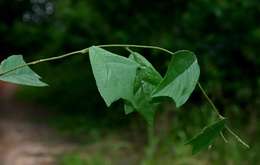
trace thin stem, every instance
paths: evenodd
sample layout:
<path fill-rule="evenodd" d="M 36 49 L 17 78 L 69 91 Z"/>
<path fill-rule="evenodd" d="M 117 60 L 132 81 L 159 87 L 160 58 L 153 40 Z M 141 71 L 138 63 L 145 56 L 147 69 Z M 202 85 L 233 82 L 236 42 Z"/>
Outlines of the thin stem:
<path fill-rule="evenodd" d="M 128 47 L 124 48 L 130 53 L 134 53 L 134 51 L 133 51 Z"/>
<path fill-rule="evenodd" d="M 222 131 L 221 130 L 220 134 L 225 143 L 228 143 L 228 141 L 224 135 Z"/>
<path fill-rule="evenodd" d="M 224 119 L 226 118 L 221 115 L 216 107 L 213 102 L 206 93 L 204 89 L 202 87 L 200 83 L 198 81 L 198 85 L 203 94 L 212 107 L 212 108 L 216 114 L 217 114 L 220 119 Z M 239 142 L 244 146 L 247 148 L 250 148 L 248 144 L 247 144 L 236 134 L 227 126 L 225 126 L 225 127 L 229 133 L 233 135 L 236 139 Z M 221 135 L 224 140 L 225 142 L 226 140 L 226 139 L 222 133 L 221 134 Z"/>
<path fill-rule="evenodd" d="M 174 54 L 174 53 L 166 49 L 160 47 L 154 46 L 145 45 L 141 45 L 125 44 L 111 44 L 107 45 L 99 45 L 96 47 L 103 47 L 101 48 L 112 47 L 125 47 L 140 48 L 151 49 L 155 49 L 163 51 L 170 54 Z"/>
<path fill-rule="evenodd" d="M 81 50 L 68 53 L 58 56 L 42 59 L 30 62 L 23 65 L 18 66 L 10 70 L 0 73 L 0 76 L 11 72 L 24 67 L 26 66 L 38 64 L 44 62 L 57 60 L 65 58 L 73 55 L 80 54 L 84 54 L 88 52 L 89 48 L 90 47 Z M 160 50 L 166 52 L 170 54 L 174 54 L 174 53 L 166 49 L 159 47 L 155 46 L 141 45 L 123 44 L 109 44 L 107 45 L 97 45 L 97 47 L 103 47 L 101 48 L 112 47 L 123 47 L 128 48 L 126 47 L 140 48 L 155 49 Z"/>
<path fill-rule="evenodd" d="M 249 149 L 251 147 L 246 143 L 235 133 L 227 126 L 224 127 L 228 130 L 229 134 L 230 133 L 236 138 L 238 142 L 239 142 L 244 146 Z"/>
<path fill-rule="evenodd" d="M 221 115 L 216 107 L 213 102 L 206 93 L 206 92 L 202 87 L 200 83 L 198 81 L 198 85 L 203 94 L 212 107 L 214 111 L 218 116 L 220 119 L 224 119 L 225 117 Z"/>
<path fill-rule="evenodd" d="M 7 71 L 0 73 L 0 77 L 1 76 L 3 75 L 11 72 L 24 67 L 27 66 L 33 65 L 44 62 L 57 60 L 60 59 L 70 56 L 77 54 L 83 54 L 88 52 L 88 48 L 84 49 L 81 50 L 68 53 L 58 56 L 47 58 L 34 61 L 27 63 L 23 65 L 21 65 Z"/>

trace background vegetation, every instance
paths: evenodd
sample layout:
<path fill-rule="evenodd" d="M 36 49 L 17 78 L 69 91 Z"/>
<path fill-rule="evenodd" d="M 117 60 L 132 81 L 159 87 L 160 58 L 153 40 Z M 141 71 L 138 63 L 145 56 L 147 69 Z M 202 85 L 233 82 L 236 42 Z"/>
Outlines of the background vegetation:
<path fill-rule="evenodd" d="M 84 48 L 93 45 L 115 43 L 121 43 L 155 45 L 172 50 L 189 49 L 197 54 L 201 68 L 201 82 L 222 113 L 230 119 L 232 127 L 248 141 L 252 148 L 248 151 L 231 140 L 226 145 L 221 139 L 210 150 L 192 157 L 189 148 L 182 144 L 192 135 L 213 119 L 209 117 L 211 111 L 198 90 L 194 93 L 189 102 L 180 110 L 176 110 L 172 104 L 163 105 L 164 110 L 159 112 L 157 120 L 157 132 L 161 140 L 159 149 L 154 161 L 167 163 L 174 161 L 178 164 L 190 164 L 196 160 L 203 164 L 210 162 L 217 164 L 259 164 L 260 160 L 257 154 L 260 152 L 260 131 L 258 123 L 260 102 L 260 59 L 258 54 L 260 50 L 260 23 L 258 19 L 260 11 L 260 4 L 258 0 L 245 1 L 241 0 L 232 1 L 226 0 L 193 0 L 192 2 L 180 0 L 162 1 L 154 1 L 120 0 L 116 1 L 108 0 L 104 1 L 84 0 L 2 0 L 0 4 L 0 59 L 15 53 L 23 54 L 28 61 L 52 56 Z M 43 105 L 53 113 L 52 118 L 48 119 L 49 124 L 57 128 L 65 134 L 73 137 L 88 145 L 92 145 L 101 142 L 103 147 L 98 146 L 90 158 L 82 156 L 87 160 L 82 160 L 79 154 L 64 155 L 61 162 L 77 161 L 81 164 L 92 161 L 101 164 L 105 160 L 113 162 L 117 161 L 118 154 L 133 155 L 133 160 L 138 162 L 141 158 L 138 154 L 146 142 L 144 121 L 136 115 L 124 116 L 121 103 L 114 104 L 108 111 L 98 93 L 90 67 L 89 61 L 86 56 L 77 56 L 65 60 L 42 64 L 35 66 L 35 70 L 42 75 L 51 86 L 43 89 L 35 88 L 22 88 L 19 97 Z M 148 58 L 163 74 L 170 58 L 162 52 L 143 50 L 137 50 Z M 110 151 L 110 142 L 116 146 L 109 157 L 105 154 Z M 114 49 L 113 51 L 128 55 L 127 51 Z M 123 145 L 120 140 L 129 142 Z M 106 137 L 105 141 L 102 137 Z"/>

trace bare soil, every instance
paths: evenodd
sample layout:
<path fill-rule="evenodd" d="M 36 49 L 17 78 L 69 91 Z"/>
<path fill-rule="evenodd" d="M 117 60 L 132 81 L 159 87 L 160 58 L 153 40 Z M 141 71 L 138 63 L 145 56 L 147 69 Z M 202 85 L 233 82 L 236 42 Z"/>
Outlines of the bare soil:
<path fill-rule="evenodd" d="M 52 129 L 47 126 L 43 119 L 48 114 L 36 107 L 19 103 L 15 101 L 7 94 L 0 91 L 0 165 L 56 165 L 56 159 L 57 155 L 61 154 L 68 151 L 72 150 L 74 145 L 63 138 Z"/>

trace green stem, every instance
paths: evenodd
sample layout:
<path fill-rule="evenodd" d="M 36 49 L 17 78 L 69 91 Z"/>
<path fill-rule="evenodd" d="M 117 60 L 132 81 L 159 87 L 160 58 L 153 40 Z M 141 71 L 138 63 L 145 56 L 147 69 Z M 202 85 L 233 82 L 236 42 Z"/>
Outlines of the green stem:
<path fill-rule="evenodd" d="M 47 58 L 34 61 L 27 63 L 23 65 L 18 66 L 10 70 L 0 73 L 0 77 L 1 76 L 3 75 L 11 72 L 24 67 L 27 66 L 38 64 L 43 62 L 52 61 L 60 59 L 74 55 L 79 54 L 84 54 L 88 52 L 88 48 L 84 49 L 81 50 L 68 53 L 58 56 Z"/>
<path fill-rule="evenodd" d="M 225 117 L 221 115 L 216 107 L 213 102 L 206 93 L 206 92 L 202 87 L 200 83 L 198 81 L 198 85 L 203 94 L 213 109 L 216 114 L 217 114 L 220 119 L 224 119 Z"/>
<path fill-rule="evenodd" d="M 42 59 L 30 62 L 23 65 L 18 66 L 10 70 L 0 73 L 0 76 L 11 72 L 24 67 L 26 66 L 38 64 L 44 62 L 57 60 L 65 58 L 73 55 L 80 54 L 84 54 L 88 52 L 89 48 L 90 47 L 81 50 L 68 53 L 58 56 Z M 126 48 L 129 47 L 136 48 L 140 48 L 155 49 L 163 51 L 170 54 L 174 54 L 174 53 L 166 49 L 159 47 L 155 46 L 141 45 L 123 44 L 109 44 L 105 45 L 97 45 L 97 47 L 105 48 L 108 47 L 122 47 Z"/>
<path fill-rule="evenodd" d="M 221 130 L 220 134 L 225 143 L 228 143 L 228 141 L 224 135 L 222 131 Z"/>
<path fill-rule="evenodd" d="M 110 44 L 108 45 L 98 45 L 98 47 L 106 48 L 107 47 L 124 47 L 128 48 L 126 47 L 138 48 L 153 49 L 160 50 L 170 54 L 174 54 L 174 53 L 166 49 L 159 47 L 155 46 L 141 45 L 125 44 Z"/>
<path fill-rule="evenodd" d="M 220 114 L 218 110 L 211 99 L 209 97 L 206 92 L 202 87 L 200 83 L 198 81 L 198 85 L 203 94 L 212 107 L 212 108 L 216 114 L 217 114 L 220 119 L 225 119 L 225 117 L 224 117 Z M 248 144 L 247 144 L 236 134 L 227 126 L 225 126 L 226 130 L 235 137 L 237 141 L 241 143 L 241 144 L 247 148 L 250 148 Z M 225 142 L 226 140 L 226 139 L 222 133 L 221 134 L 221 135 L 224 140 Z"/>
<path fill-rule="evenodd" d="M 157 149 L 158 139 L 157 137 L 156 139 L 154 128 L 155 130 L 154 125 L 149 125 L 148 123 L 147 128 L 147 135 L 148 141 L 147 145 L 145 149 L 145 157 L 142 162 L 141 165 L 150 165 L 154 158 L 155 153 Z"/>
<path fill-rule="evenodd" d="M 154 127 L 153 125 L 148 125 L 148 129 L 147 127 L 148 131 L 147 129 L 148 133 L 148 144 L 149 146 L 153 146 L 155 143 L 156 139 L 155 136 L 156 138 L 155 134 Z"/>
<path fill-rule="evenodd" d="M 229 132 L 236 138 L 238 142 L 239 142 L 244 146 L 247 148 L 250 148 L 250 146 L 241 139 L 237 134 L 232 131 L 229 127 L 225 126 L 225 127 L 228 131 Z"/>

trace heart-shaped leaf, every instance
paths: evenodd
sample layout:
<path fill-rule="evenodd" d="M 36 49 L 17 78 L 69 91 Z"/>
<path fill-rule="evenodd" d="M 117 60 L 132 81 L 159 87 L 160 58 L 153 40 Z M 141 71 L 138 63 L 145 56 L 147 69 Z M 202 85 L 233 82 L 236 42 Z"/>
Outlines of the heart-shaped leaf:
<path fill-rule="evenodd" d="M 186 102 L 193 91 L 196 85 L 199 78 L 200 72 L 199 66 L 196 58 L 195 54 L 189 51 L 185 50 L 181 50 L 174 53 L 171 60 L 166 74 L 163 80 L 153 92 L 153 98 L 164 97 L 168 97 L 172 98 L 175 102 L 177 107 L 179 107 L 185 103 Z"/>
<path fill-rule="evenodd" d="M 139 65 L 135 62 L 129 59 L 115 54 L 98 47 L 93 46 L 89 48 L 89 55 L 92 68 L 98 89 L 107 106 L 109 106 L 115 101 L 121 98 L 127 100 L 131 100 L 132 96 L 133 98 L 134 84 L 136 75 L 136 71 Z"/>
<path fill-rule="evenodd" d="M 47 86 L 47 84 L 41 81 L 40 80 L 41 77 L 28 67 L 23 65 L 26 65 L 25 61 L 23 59 L 22 55 L 14 55 L 9 57 L 3 61 L 2 62 L 0 66 L 0 74 L 3 73 L 7 72 L 7 73 L 0 76 L 0 80 L 8 82 L 22 85 L 35 86 L 40 87 Z M 20 66 L 24 66 L 22 67 L 15 70 L 12 70 Z"/>
<path fill-rule="evenodd" d="M 202 150 L 206 148 L 208 148 L 209 145 L 213 143 L 214 139 L 218 136 L 225 126 L 226 119 L 222 119 L 206 127 L 198 134 L 185 144 L 189 144 L 192 145 L 192 152 L 193 154 L 197 153 Z"/>

